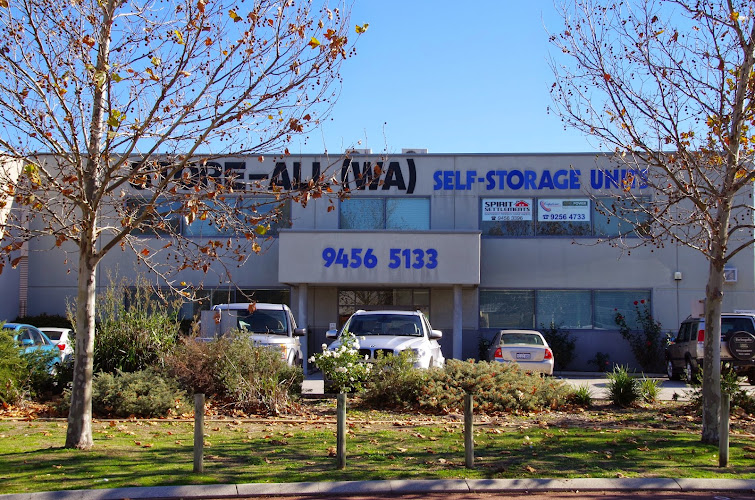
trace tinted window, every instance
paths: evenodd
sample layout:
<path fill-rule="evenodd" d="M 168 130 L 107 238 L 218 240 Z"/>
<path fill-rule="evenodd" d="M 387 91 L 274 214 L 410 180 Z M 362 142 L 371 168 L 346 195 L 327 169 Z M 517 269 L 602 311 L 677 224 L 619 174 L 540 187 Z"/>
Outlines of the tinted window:
<path fill-rule="evenodd" d="M 536 295 L 536 308 L 537 314 L 536 325 L 547 327 L 551 325 L 566 328 L 592 328 L 592 295 L 590 290 L 549 290 L 547 291 L 538 291 Z"/>
<path fill-rule="evenodd" d="M 53 341 L 57 341 L 60 340 L 60 339 L 62 332 L 58 331 L 51 331 L 49 330 L 45 332 L 48 338 Z"/>
<path fill-rule="evenodd" d="M 513 344 L 543 345 L 542 339 L 538 336 L 533 334 L 517 333 L 511 333 L 507 334 L 502 334 L 500 343 L 504 345 Z"/>
<path fill-rule="evenodd" d="M 722 326 L 721 333 L 728 338 L 729 335 L 735 332 L 742 331 L 746 331 L 750 333 L 755 333 L 753 329 L 753 323 L 751 319 L 743 317 L 739 317 L 735 318 L 722 318 L 721 323 Z"/>
<path fill-rule="evenodd" d="M 352 317 L 346 329 L 350 333 L 357 336 L 362 335 L 416 336 L 422 336 L 423 332 L 421 322 L 419 316 L 384 314 L 360 314 L 360 315 Z"/>
<path fill-rule="evenodd" d="M 237 325 L 239 329 L 260 333 L 287 334 L 286 325 L 286 315 L 284 310 L 258 310 L 251 314 L 246 314 L 241 311 L 237 317 Z"/>
<path fill-rule="evenodd" d="M 33 340 L 31 333 L 28 329 L 25 329 L 21 330 L 18 336 L 18 340 L 20 344 L 23 340 Z"/>
<path fill-rule="evenodd" d="M 430 226 L 430 198 L 372 198 L 355 198 L 343 200 L 340 204 L 339 224 L 341 229 L 379 230 L 383 229 L 398 230 L 428 230 Z"/>
<path fill-rule="evenodd" d="M 690 333 L 692 329 L 692 324 L 690 323 L 684 323 L 681 328 L 680 330 L 679 337 L 679 342 L 685 342 L 689 340 L 690 338 Z"/>

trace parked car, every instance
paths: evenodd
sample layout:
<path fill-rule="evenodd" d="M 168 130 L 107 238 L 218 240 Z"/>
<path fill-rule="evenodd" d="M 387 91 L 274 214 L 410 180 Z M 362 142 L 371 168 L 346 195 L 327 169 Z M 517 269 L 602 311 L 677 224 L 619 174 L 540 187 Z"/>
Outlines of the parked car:
<path fill-rule="evenodd" d="M 61 363 L 61 352 L 57 346 L 43 333 L 38 329 L 32 325 L 16 323 L 5 323 L 1 328 L 11 331 L 15 340 L 24 353 L 39 351 L 40 352 L 48 352 L 52 354 L 48 362 L 49 372 L 53 375 L 57 373 Z"/>
<path fill-rule="evenodd" d="M 73 330 L 69 328 L 49 327 L 40 327 L 39 330 L 47 336 L 61 351 L 61 360 L 64 364 L 73 360 L 73 352 L 74 334 Z"/>
<path fill-rule="evenodd" d="M 488 360 L 492 362 L 511 363 L 517 363 L 523 370 L 552 376 L 554 367 L 554 357 L 551 348 L 541 333 L 535 330 L 500 330 L 496 335 L 488 351 Z"/>
<path fill-rule="evenodd" d="M 290 308 L 286 304 L 258 303 L 240 303 L 220 304 L 213 306 L 212 310 L 202 312 L 201 323 L 201 338 L 208 340 L 214 338 L 219 337 L 233 330 L 248 332 L 250 338 L 255 344 L 272 348 L 280 351 L 282 359 L 291 366 L 303 366 L 303 356 L 299 337 L 306 335 L 306 328 L 298 328 Z"/>
<path fill-rule="evenodd" d="M 415 358 L 415 367 L 420 368 L 443 367 L 445 362 L 438 339 L 442 338 L 442 331 L 433 329 L 425 315 L 420 311 L 383 310 L 369 311 L 360 310 L 354 313 L 344 325 L 339 335 L 338 330 L 328 330 L 325 337 L 336 340 L 328 346 L 328 350 L 335 350 L 341 343 L 341 336 L 347 331 L 357 338 L 357 347 L 361 356 L 366 357 L 366 362 L 374 362 L 378 355 L 395 355 L 406 350 L 411 350 Z"/>
<path fill-rule="evenodd" d="M 755 384 L 755 321 L 755 314 L 743 313 L 722 313 L 721 318 L 721 348 L 720 357 L 722 362 L 729 363 L 738 374 L 747 376 L 749 384 Z M 705 318 L 691 316 L 683 321 L 676 336 L 666 348 L 665 355 L 668 379 L 677 380 L 683 377 L 687 383 L 692 383 L 697 379 L 697 374 L 703 365 L 704 353 Z"/>

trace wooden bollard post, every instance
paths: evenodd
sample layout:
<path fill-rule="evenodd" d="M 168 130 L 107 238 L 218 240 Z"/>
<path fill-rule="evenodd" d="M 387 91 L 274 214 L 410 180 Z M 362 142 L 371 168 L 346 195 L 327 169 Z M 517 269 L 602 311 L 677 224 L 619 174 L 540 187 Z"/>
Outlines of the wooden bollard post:
<path fill-rule="evenodd" d="M 464 400 L 464 431 L 465 453 L 465 460 L 466 468 L 474 468 L 474 440 L 473 417 L 473 397 L 471 393 L 466 393 Z"/>
<path fill-rule="evenodd" d="M 346 393 L 341 392 L 337 396 L 337 469 L 344 469 L 346 464 Z"/>
<path fill-rule="evenodd" d="M 203 458 L 204 436 L 204 394 L 195 394 L 194 417 L 194 454 L 193 471 L 196 473 L 203 473 Z"/>
<path fill-rule="evenodd" d="M 722 390 L 721 399 L 720 417 L 719 428 L 719 467 L 727 467 L 729 462 L 729 441 L 730 399 L 730 395 Z"/>

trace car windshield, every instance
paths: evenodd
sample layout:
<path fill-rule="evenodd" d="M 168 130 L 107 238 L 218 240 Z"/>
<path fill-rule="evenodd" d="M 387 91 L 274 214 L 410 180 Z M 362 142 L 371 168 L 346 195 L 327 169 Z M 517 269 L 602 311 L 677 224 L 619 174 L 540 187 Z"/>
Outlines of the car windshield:
<path fill-rule="evenodd" d="M 534 334 L 518 333 L 513 333 L 509 334 L 502 334 L 500 344 L 504 345 L 515 344 L 542 345 L 544 344 L 540 336 Z"/>
<path fill-rule="evenodd" d="M 422 336 L 422 326 L 419 316 L 395 314 L 361 314 L 351 318 L 351 319 L 345 330 L 357 336 L 379 335 L 394 336 Z"/>
<path fill-rule="evenodd" d="M 251 314 L 244 311 L 238 311 L 237 322 L 237 327 L 241 330 L 258 333 L 287 334 L 286 319 L 285 311 L 281 310 L 257 310 Z"/>

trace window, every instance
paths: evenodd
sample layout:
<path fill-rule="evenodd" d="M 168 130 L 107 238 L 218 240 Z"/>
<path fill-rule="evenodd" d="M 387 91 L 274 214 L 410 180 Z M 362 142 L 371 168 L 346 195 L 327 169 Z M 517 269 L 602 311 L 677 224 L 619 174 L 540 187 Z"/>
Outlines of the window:
<path fill-rule="evenodd" d="M 148 206 L 148 200 L 140 198 L 132 198 L 126 201 L 125 206 L 128 215 L 133 219 L 139 218 L 146 214 L 148 214 L 144 221 L 136 228 L 131 233 L 135 235 L 154 235 L 179 234 L 181 225 L 181 206 L 180 202 L 167 202 L 159 200 L 152 206 Z"/>
<path fill-rule="evenodd" d="M 277 203 L 272 197 L 237 197 L 229 200 L 225 206 L 221 206 L 217 212 L 213 212 L 214 202 L 206 203 L 207 209 L 200 212 L 190 225 L 184 221 L 184 236 L 203 237 L 230 236 L 244 231 L 255 232 L 262 236 L 277 236 L 280 228 L 290 226 L 290 202 Z"/>
<path fill-rule="evenodd" d="M 207 201 L 197 212 L 195 217 L 190 224 L 185 217 L 187 211 L 180 202 L 169 202 L 159 201 L 153 209 L 154 215 L 146 224 L 133 232 L 138 235 L 182 234 L 189 237 L 207 237 L 230 236 L 243 232 L 254 232 L 261 236 L 277 236 L 280 228 L 290 227 L 291 211 L 290 200 L 280 203 L 271 197 L 230 197 L 222 203 Z M 146 200 L 132 198 L 126 202 L 126 208 L 136 217 L 141 216 L 146 209 Z"/>
<path fill-rule="evenodd" d="M 643 302 L 649 306 L 650 304 L 650 292 L 647 290 L 636 290 L 630 291 L 614 290 L 602 291 L 594 291 L 595 310 L 594 313 L 595 328 L 602 329 L 618 329 L 615 320 L 617 314 L 622 314 L 626 320 L 627 326 L 631 329 L 638 329 L 637 306 Z"/>
<path fill-rule="evenodd" d="M 605 197 L 599 199 L 593 205 L 594 235 L 601 237 L 614 237 L 619 236 L 640 237 L 648 233 L 646 227 L 650 220 L 647 210 L 651 200 L 647 197 L 638 198 L 633 200 Z"/>
<path fill-rule="evenodd" d="M 341 229 L 379 230 L 383 229 L 408 231 L 415 230 L 430 230 L 430 198 L 390 198 L 362 197 L 343 200 L 340 204 L 340 216 L 339 223 Z"/>
<path fill-rule="evenodd" d="M 568 237 L 583 236 L 611 237 L 616 236 L 641 237 L 647 234 L 647 226 L 650 220 L 646 210 L 650 203 L 650 197 L 637 198 L 630 200 L 618 200 L 614 197 L 602 197 L 594 201 L 588 198 L 541 198 L 537 199 L 525 198 L 481 198 L 480 230 L 483 236 L 502 237 L 563 236 Z"/>
<path fill-rule="evenodd" d="M 550 290 L 546 291 L 538 291 L 536 304 L 537 316 L 536 324 L 538 328 L 543 326 L 548 327 L 552 324 L 557 327 L 583 329 L 592 328 L 592 299 L 590 290 Z"/>
<path fill-rule="evenodd" d="M 625 317 L 630 328 L 637 328 L 637 307 L 650 306 L 650 290 L 481 290 L 479 294 L 480 314 L 480 328 L 511 329 L 515 328 L 530 329 L 548 328 L 552 322 L 555 326 L 570 329 L 603 329 L 618 330 L 615 319 L 619 312 Z"/>
<path fill-rule="evenodd" d="M 429 289 L 423 288 L 398 288 L 396 289 L 355 289 L 351 290 L 343 289 L 338 291 L 338 302 L 339 328 L 355 312 L 360 309 L 378 309 L 385 308 L 414 311 L 421 310 L 425 315 L 429 315 L 430 297 Z"/>
<path fill-rule="evenodd" d="M 590 217 L 590 199 L 584 198 L 580 199 L 538 199 L 537 210 L 538 215 L 535 235 L 540 236 L 589 236 L 592 232 Z"/>
<path fill-rule="evenodd" d="M 209 310 L 213 305 L 229 303 L 247 303 L 251 301 L 281 304 L 290 304 L 290 289 L 232 289 L 224 288 L 222 289 L 203 289 L 195 291 L 194 300 L 187 302 L 183 302 L 181 297 L 176 297 L 180 302 L 180 309 L 178 312 L 180 320 L 190 320 L 199 319 L 202 310 Z M 166 294 L 171 293 L 166 288 L 161 291 Z"/>
<path fill-rule="evenodd" d="M 503 199 L 482 199 L 482 215 L 480 227 L 483 235 L 498 236 L 534 236 L 533 199 L 527 199 L 502 198 Z"/>
<path fill-rule="evenodd" d="M 535 315 L 535 292 L 531 290 L 514 290 L 510 291 L 480 291 L 480 326 L 494 328 L 532 328 Z"/>
<path fill-rule="evenodd" d="M 340 229 L 384 229 L 383 214 L 384 199 L 376 198 L 362 198 L 358 199 L 349 199 L 341 201 L 340 206 Z"/>

